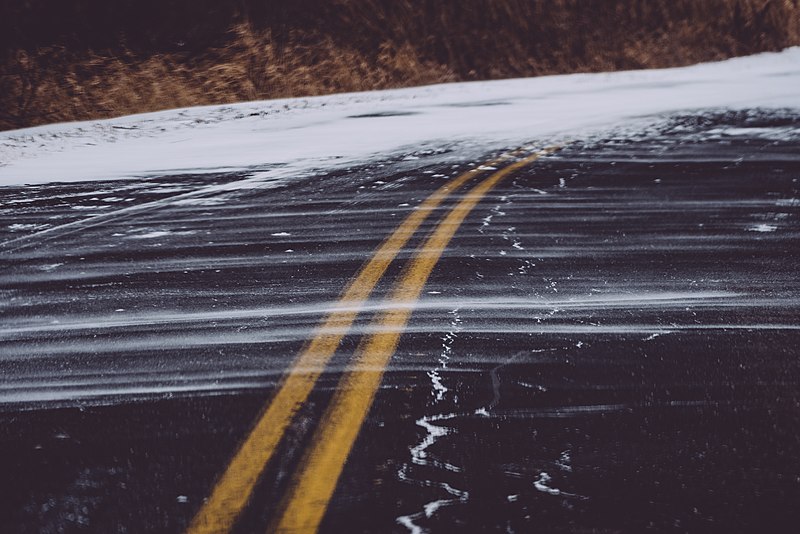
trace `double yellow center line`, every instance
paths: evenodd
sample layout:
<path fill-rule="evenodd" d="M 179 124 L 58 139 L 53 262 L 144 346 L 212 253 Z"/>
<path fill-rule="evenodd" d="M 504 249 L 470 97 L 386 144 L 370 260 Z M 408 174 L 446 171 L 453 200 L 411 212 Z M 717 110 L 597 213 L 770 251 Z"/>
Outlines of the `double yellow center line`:
<path fill-rule="evenodd" d="M 270 530 L 313 532 L 318 528 L 350 451 L 370 407 L 383 375 L 412 311 L 410 304 L 416 301 L 436 263 L 464 219 L 484 196 L 505 177 L 556 149 L 549 148 L 512 163 L 492 174 L 470 190 L 438 225 L 405 268 L 399 281 L 387 299 L 387 309 L 375 318 L 376 333 L 364 338 L 357 349 L 352 366 L 344 375 L 304 457 L 283 503 L 282 511 Z M 432 212 L 453 192 L 472 179 L 512 156 L 506 155 L 464 174 L 437 189 L 387 238 L 344 291 L 336 311 L 330 313 L 298 357 L 278 392 L 260 416 L 188 529 L 189 534 L 229 532 L 248 501 L 256 484 L 294 416 L 308 397 L 314 385 L 376 285 L 390 264 Z"/>

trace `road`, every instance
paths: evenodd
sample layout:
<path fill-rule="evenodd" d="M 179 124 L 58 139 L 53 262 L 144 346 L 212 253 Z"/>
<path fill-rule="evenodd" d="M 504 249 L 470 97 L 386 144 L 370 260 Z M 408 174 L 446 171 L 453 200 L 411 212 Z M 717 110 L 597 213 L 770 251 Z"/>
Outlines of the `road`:
<path fill-rule="evenodd" d="M 679 115 L 647 129 L 560 144 L 542 140 L 494 153 L 442 147 L 294 180 L 279 187 L 259 187 L 238 174 L 171 176 L 142 180 L 7 187 L 0 190 L 0 315 L 0 503 L 0 532 L 264 532 L 268 530 L 339 532 L 507 531 L 512 532 L 795 532 L 800 518 L 800 280 L 796 265 L 800 252 L 800 116 L 752 112 Z"/>

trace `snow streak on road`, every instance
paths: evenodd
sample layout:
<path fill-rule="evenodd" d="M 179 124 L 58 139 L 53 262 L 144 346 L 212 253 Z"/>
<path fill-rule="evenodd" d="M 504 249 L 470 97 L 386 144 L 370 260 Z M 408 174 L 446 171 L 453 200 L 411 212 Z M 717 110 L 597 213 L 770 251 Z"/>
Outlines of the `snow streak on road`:
<path fill-rule="evenodd" d="M 672 69 L 536 77 L 524 79 L 448 84 L 393 90 L 179 109 L 105 120 L 52 125 L 0 133 L 0 185 L 159 177 L 170 175 L 237 173 L 239 180 L 230 183 L 230 188 L 274 187 L 291 180 L 414 151 L 457 147 L 478 154 L 519 146 L 534 138 L 555 144 L 620 125 L 636 132 L 654 116 L 706 109 L 800 108 L 800 46 L 784 51 Z"/>

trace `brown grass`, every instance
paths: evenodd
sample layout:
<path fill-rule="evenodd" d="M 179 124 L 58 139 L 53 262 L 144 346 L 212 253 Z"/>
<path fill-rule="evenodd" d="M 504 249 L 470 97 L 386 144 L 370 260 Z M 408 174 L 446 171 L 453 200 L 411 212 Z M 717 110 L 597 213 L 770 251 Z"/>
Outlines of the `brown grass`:
<path fill-rule="evenodd" d="M 560 73 L 675 66 L 800 45 L 800 0 L 272 0 L 220 0 L 213 4 L 214 14 L 209 17 L 207 1 L 166 0 L 156 3 L 119 1 L 118 11 L 100 9 L 100 0 L 37 0 L 26 3 L 2 4 L 0 14 L 6 21 L 0 68 L 0 128 L 13 128 L 58 121 L 98 118 L 174 107 L 396 87 L 462 80 L 487 79 Z M 57 2 L 63 24 L 36 22 Z M 182 8 L 180 24 L 165 24 L 163 18 Z M 103 33 L 94 33 L 90 28 L 103 28 Z"/>

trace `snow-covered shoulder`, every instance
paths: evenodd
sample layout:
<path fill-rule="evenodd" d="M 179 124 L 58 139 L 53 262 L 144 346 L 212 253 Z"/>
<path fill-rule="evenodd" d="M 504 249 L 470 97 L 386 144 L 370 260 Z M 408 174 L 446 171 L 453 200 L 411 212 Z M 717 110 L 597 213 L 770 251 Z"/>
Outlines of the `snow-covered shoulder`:
<path fill-rule="evenodd" d="M 800 108 L 800 47 L 782 51 L 674 69 L 552 76 L 511 80 L 449 84 L 406 89 L 254 102 L 231 105 L 185 108 L 98 121 L 57 124 L 0 133 L 0 185 L 130 178 L 191 173 L 246 172 L 256 181 L 274 184 L 312 171 L 356 164 L 370 159 L 454 143 L 479 144 L 488 150 L 537 140 L 576 138 L 643 117 L 705 109 Z"/>

